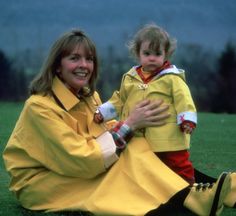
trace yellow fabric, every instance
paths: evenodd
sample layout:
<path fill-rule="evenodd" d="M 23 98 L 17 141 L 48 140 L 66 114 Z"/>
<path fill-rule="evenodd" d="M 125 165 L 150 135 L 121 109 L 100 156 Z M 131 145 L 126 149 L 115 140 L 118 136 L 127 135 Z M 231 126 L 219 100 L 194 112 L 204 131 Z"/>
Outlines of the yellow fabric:
<path fill-rule="evenodd" d="M 155 208 L 164 203 L 173 195 L 188 185 L 185 181 L 167 167 L 156 157 L 143 137 L 136 137 L 132 139 L 118 161 L 108 170 L 105 170 L 101 150 L 95 138 L 106 129 L 102 126 L 92 122 L 94 111 L 101 102 L 96 92 L 93 97 L 79 100 L 56 78 L 53 85 L 54 92 L 67 110 L 66 111 L 59 107 L 51 96 L 31 96 L 27 101 L 14 130 L 8 142 L 3 155 L 6 168 L 11 178 L 10 189 L 25 208 L 36 210 L 56 211 L 65 210 L 81 210 L 90 211 L 98 215 L 136 215 L 143 215 L 148 211 Z"/>
<path fill-rule="evenodd" d="M 136 72 L 135 67 L 132 67 L 124 76 L 122 80 L 120 91 L 115 92 L 109 101 L 109 102 L 113 104 L 117 112 L 122 119 L 126 119 L 129 114 L 137 103 L 138 102 L 144 99 L 149 99 L 153 100 L 158 99 L 162 99 L 165 105 L 169 105 L 169 109 L 168 111 L 171 115 L 167 122 L 164 126 L 158 127 L 153 127 L 147 128 L 136 133 L 136 136 L 145 136 L 153 151 L 156 152 L 175 151 L 187 149 L 190 147 L 190 134 L 182 133 L 177 123 L 177 115 L 182 112 L 197 112 L 188 87 L 184 80 L 184 72 L 179 74 L 169 74 L 158 76 L 152 80 L 147 84 L 143 84 L 141 79 Z"/>

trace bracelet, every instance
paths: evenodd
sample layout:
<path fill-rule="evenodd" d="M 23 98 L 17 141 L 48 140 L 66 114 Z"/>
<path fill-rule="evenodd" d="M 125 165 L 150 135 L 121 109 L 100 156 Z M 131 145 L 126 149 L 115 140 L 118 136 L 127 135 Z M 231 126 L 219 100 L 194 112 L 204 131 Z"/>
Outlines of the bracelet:
<path fill-rule="evenodd" d="M 123 133 L 123 139 L 127 141 L 125 142 L 129 142 L 130 140 L 134 135 L 134 133 L 131 129 L 127 124 L 123 123 L 121 127 L 120 128 L 121 133 Z"/>
<path fill-rule="evenodd" d="M 111 131 L 111 133 L 116 144 L 117 148 L 118 149 L 123 150 L 126 146 L 127 144 L 133 136 L 133 132 L 130 127 L 126 124 L 124 122 L 120 121 Z"/>
<path fill-rule="evenodd" d="M 126 141 L 118 134 L 120 133 L 112 132 L 111 133 L 112 135 L 116 145 L 117 149 L 124 149 L 126 146 Z"/>
<path fill-rule="evenodd" d="M 120 121 L 113 129 L 113 131 L 119 133 L 119 134 L 126 142 L 130 141 L 130 140 L 133 136 L 134 134 L 130 127 L 122 121 Z"/>

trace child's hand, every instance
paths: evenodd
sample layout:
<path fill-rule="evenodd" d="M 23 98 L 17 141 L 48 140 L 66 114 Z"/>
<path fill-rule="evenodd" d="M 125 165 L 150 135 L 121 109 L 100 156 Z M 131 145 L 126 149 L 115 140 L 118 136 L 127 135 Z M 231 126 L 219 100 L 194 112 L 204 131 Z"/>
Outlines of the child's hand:
<path fill-rule="evenodd" d="M 98 109 L 97 109 L 94 114 L 94 122 L 98 123 L 98 124 L 103 122 L 104 119 L 102 115 Z"/>
<path fill-rule="evenodd" d="M 191 134 L 196 127 L 196 124 L 190 121 L 184 121 L 180 126 L 181 131 L 188 134 Z"/>

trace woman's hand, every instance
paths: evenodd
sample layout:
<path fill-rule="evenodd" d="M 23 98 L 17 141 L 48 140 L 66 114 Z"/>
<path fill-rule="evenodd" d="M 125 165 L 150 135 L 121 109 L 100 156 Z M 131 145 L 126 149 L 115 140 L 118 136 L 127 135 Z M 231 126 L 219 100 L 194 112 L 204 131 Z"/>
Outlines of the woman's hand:
<path fill-rule="evenodd" d="M 160 105 L 164 102 L 161 100 L 157 100 L 153 101 L 147 100 L 145 100 L 138 103 L 125 122 L 132 130 L 153 126 L 160 126 L 165 124 L 165 119 L 166 119 L 171 115 L 165 112 L 170 108 L 166 105 Z"/>

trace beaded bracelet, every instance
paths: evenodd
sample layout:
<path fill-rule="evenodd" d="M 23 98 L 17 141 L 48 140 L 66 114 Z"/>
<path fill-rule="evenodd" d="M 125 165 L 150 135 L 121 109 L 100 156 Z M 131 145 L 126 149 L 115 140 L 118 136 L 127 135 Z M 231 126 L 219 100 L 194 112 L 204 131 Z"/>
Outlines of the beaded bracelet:
<path fill-rule="evenodd" d="M 134 133 L 131 129 L 127 124 L 123 123 L 121 127 L 120 128 L 120 132 L 123 133 L 123 139 L 127 142 L 131 141 L 130 140 L 134 135 Z"/>
<path fill-rule="evenodd" d="M 126 142 L 119 134 L 120 133 L 115 132 L 111 132 L 112 135 L 116 145 L 117 149 L 122 149 L 123 150 L 126 146 L 127 143 Z"/>
<path fill-rule="evenodd" d="M 127 144 L 133 136 L 133 132 L 128 125 L 127 126 L 124 122 L 120 121 L 113 129 L 112 127 L 111 133 L 118 149 L 122 149 L 123 150 L 126 146 Z"/>

